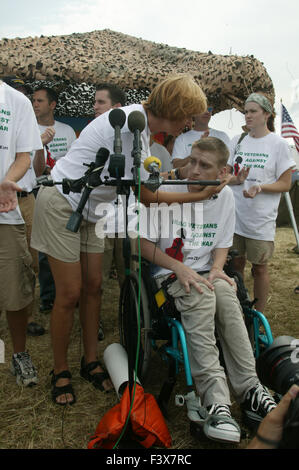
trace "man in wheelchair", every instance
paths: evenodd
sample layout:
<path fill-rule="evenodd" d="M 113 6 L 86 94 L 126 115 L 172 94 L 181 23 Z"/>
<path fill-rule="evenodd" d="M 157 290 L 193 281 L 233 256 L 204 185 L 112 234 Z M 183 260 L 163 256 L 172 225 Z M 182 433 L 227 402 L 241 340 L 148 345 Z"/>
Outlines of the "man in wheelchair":
<path fill-rule="evenodd" d="M 192 375 L 203 406 L 208 410 L 208 416 L 203 423 L 205 433 L 209 438 L 227 442 L 240 442 L 240 428 L 232 417 L 230 409 L 231 402 L 228 380 L 232 391 L 244 414 L 255 423 L 259 422 L 277 405 L 268 391 L 260 382 L 256 373 L 254 356 L 242 315 L 242 311 L 237 295 L 234 281 L 224 273 L 223 268 L 233 239 L 235 220 L 234 198 L 230 188 L 226 185 L 217 197 L 198 203 L 184 204 L 181 208 L 183 213 L 191 215 L 191 220 L 184 220 L 184 214 L 179 222 L 171 211 L 169 217 L 169 233 L 165 236 L 165 221 L 158 220 L 154 208 L 147 208 L 147 229 L 141 225 L 141 256 L 158 266 L 155 276 L 158 286 L 171 277 L 171 282 L 167 283 L 167 293 L 173 297 L 177 309 L 181 314 L 181 319 L 186 335 Z M 217 138 L 209 137 L 195 142 L 192 147 L 187 180 L 219 180 L 226 178 L 226 163 L 230 152 L 223 142 Z M 168 191 L 200 191 L 203 187 L 195 185 L 166 186 Z M 227 378 L 224 369 L 221 365 L 215 337 L 215 326 L 219 338 L 226 366 Z M 198 213 L 202 211 L 202 223 L 193 223 L 199 220 Z"/>

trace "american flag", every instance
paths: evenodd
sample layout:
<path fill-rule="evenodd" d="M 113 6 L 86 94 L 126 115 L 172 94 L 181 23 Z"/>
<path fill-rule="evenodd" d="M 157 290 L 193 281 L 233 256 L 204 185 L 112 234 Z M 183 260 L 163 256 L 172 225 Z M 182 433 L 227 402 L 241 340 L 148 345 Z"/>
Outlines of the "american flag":
<path fill-rule="evenodd" d="M 282 103 L 282 111 L 281 132 L 281 136 L 285 138 L 293 138 L 294 140 L 295 146 L 298 152 L 299 152 L 299 133 L 290 116 L 284 105 Z"/>

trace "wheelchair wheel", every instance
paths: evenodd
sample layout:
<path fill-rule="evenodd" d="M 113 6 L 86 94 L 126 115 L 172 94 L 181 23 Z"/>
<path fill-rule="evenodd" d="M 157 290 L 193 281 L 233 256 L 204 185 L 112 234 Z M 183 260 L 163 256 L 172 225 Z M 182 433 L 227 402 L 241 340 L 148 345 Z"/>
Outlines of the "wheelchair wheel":
<path fill-rule="evenodd" d="M 133 358 L 134 369 L 135 368 L 138 340 L 138 290 L 139 286 L 138 273 L 132 272 L 125 280 L 121 290 L 119 306 L 119 322 L 120 340 L 127 352 L 129 357 Z M 138 362 L 137 375 L 142 384 L 145 382 L 150 362 L 151 352 L 151 342 L 150 338 L 151 322 L 151 318 L 146 289 L 143 281 L 141 278 L 140 305 L 140 340 Z"/>

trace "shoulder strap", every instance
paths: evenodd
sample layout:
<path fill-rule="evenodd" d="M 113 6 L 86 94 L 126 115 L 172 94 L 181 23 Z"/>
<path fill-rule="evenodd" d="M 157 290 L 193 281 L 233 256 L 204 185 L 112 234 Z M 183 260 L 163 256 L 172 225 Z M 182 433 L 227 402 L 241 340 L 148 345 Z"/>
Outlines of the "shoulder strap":
<path fill-rule="evenodd" d="M 237 145 L 241 143 L 241 142 L 245 137 L 248 133 L 247 132 L 243 132 L 240 137 L 237 143 Z"/>
<path fill-rule="evenodd" d="M 236 152 L 238 146 L 248 133 L 247 132 L 243 132 L 240 136 L 238 141 L 235 147 L 234 154 L 235 156 Z"/>

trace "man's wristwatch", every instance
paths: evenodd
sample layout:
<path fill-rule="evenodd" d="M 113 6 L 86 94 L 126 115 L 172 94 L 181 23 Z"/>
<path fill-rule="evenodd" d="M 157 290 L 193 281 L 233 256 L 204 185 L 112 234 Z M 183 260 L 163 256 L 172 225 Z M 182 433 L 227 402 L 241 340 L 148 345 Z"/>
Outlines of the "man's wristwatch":
<path fill-rule="evenodd" d="M 175 179 L 178 180 L 182 179 L 180 177 L 180 173 L 179 168 L 176 168 L 174 171 L 175 175 Z"/>
<path fill-rule="evenodd" d="M 169 171 L 168 172 L 168 180 L 180 180 L 179 168 L 175 168 L 177 169 L 173 169 Z"/>

